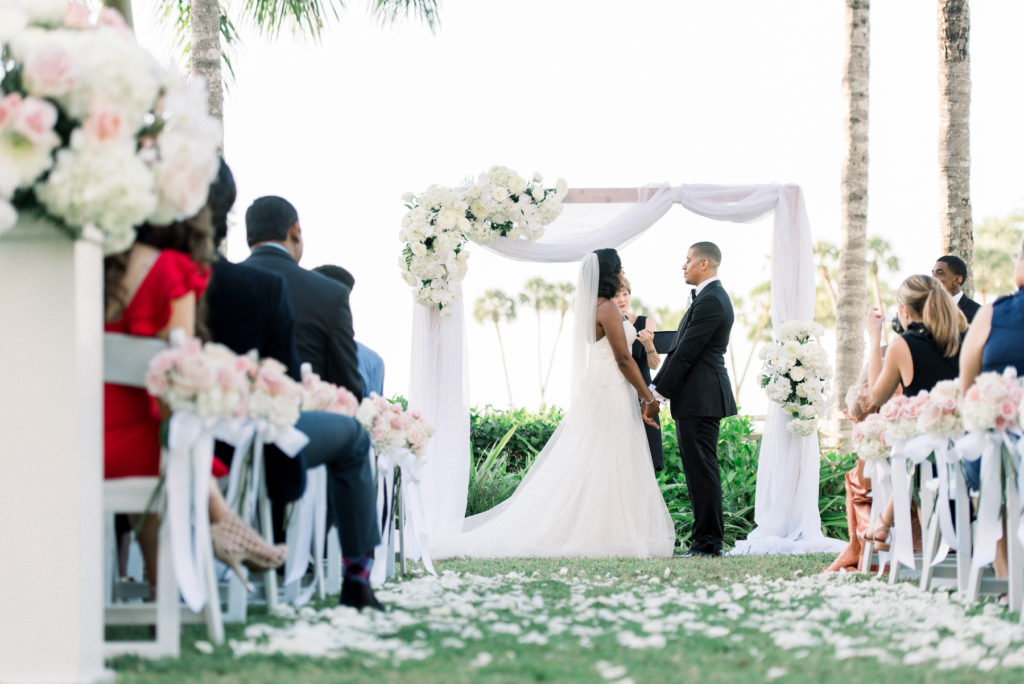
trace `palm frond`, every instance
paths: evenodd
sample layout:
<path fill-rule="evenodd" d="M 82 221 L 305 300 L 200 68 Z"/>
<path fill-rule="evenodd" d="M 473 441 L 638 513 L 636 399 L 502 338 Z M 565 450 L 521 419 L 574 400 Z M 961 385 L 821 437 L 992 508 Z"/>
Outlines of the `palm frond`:
<path fill-rule="evenodd" d="M 429 27 L 432 32 L 436 30 L 440 23 L 437 0 L 370 0 L 371 12 L 382 24 L 394 24 L 401 18 L 417 18 L 423 21 Z"/>

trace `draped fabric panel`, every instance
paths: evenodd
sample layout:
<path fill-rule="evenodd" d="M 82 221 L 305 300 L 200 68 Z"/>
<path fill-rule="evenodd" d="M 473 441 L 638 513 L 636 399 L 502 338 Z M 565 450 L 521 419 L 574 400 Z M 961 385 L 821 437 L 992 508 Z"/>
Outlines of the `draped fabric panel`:
<path fill-rule="evenodd" d="M 539 241 L 499 239 L 485 247 L 505 257 L 528 262 L 572 262 L 601 247 L 622 247 L 654 225 L 675 204 L 708 218 L 742 223 L 756 221 L 774 211 L 771 272 L 773 325 L 794 319 L 810 320 L 813 316 L 814 294 L 812 241 L 805 203 L 799 186 L 771 184 L 742 186 L 694 185 L 652 185 L 639 189 L 640 200 L 607 222 L 582 228 L 550 224 Z M 428 446 L 421 487 L 428 535 L 451 534 L 461 530 L 468 488 L 469 458 L 469 413 L 466 405 L 463 308 L 460 299 L 445 317 L 436 309 L 415 304 L 410 399 L 413 405 L 421 409 L 436 431 Z M 822 537 L 817 506 L 819 455 L 817 437 L 795 437 L 785 429 L 786 417 L 774 403 L 769 409 L 762 442 L 755 509 L 758 529 L 736 548 L 745 553 L 803 552 L 841 548 L 844 544 Z"/>

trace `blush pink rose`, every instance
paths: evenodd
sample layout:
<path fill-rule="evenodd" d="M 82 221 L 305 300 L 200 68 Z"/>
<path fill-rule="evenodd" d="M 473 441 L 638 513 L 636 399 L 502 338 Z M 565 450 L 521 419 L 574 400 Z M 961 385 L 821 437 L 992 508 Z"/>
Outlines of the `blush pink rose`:
<path fill-rule="evenodd" d="M 113 29 L 126 38 L 133 38 L 133 34 L 131 29 L 127 24 L 120 12 L 112 8 L 102 8 L 97 19 L 97 25 Z"/>
<path fill-rule="evenodd" d="M 74 0 L 69 2 L 64 15 L 63 22 L 66 27 L 82 30 L 90 28 L 90 20 L 92 9 L 85 3 Z"/>
<path fill-rule="evenodd" d="M 26 87 L 32 94 L 48 97 L 57 97 L 68 93 L 75 84 L 74 63 L 72 55 L 60 45 L 50 43 L 43 45 L 31 51 L 25 58 L 23 76 Z"/>
<path fill-rule="evenodd" d="M 23 101 L 21 94 L 17 93 L 11 93 L 0 99 L 0 130 L 12 124 L 17 117 L 22 105 Z"/>
<path fill-rule="evenodd" d="M 59 143 L 59 139 L 53 130 L 57 120 L 57 111 L 55 106 L 49 102 L 35 97 L 29 97 L 24 100 L 12 125 L 12 129 L 36 145 L 42 147 L 54 147 Z"/>
<path fill-rule="evenodd" d="M 83 125 L 83 129 L 89 139 L 99 142 L 120 140 L 129 134 L 123 112 L 117 107 L 105 105 L 97 105 L 92 108 L 89 116 Z"/>

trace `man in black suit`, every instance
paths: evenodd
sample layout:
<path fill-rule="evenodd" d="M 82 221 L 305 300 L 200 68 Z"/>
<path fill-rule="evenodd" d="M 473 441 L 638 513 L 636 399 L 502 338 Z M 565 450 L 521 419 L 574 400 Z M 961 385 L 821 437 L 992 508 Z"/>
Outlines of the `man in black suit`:
<path fill-rule="evenodd" d="M 932 269 L 932 276 L 941 282 L 953 298 L 958 307 L 964 314 L 970 324 L 981 305 L 967 296 L 961 288 L 967 277 L 968 273 L 966 263 L 959 257 L 952 255 L 945 255 L 938 259 Z"/>
<path fill-rule="evenodd" d="M 691 304 L 681 321 L 674 340 L 650 388 L 657 399 L 645 408 L 646 415 L 656 420 L 659 414 L 659 402 L 669 401 L 671 413 L 676 422 L 677 439 L 694 515 L 694 524 L 688 556 L 717 556 L 721 554 L 723 531 L 722 497 L 717 452 L 720 419 L 737 414 L 731 384 L 723 361 L 734 319 L 732 304 L 717 275 L 722 253 L 712 242 L 697 242 L 689 248 L 683 270 L 685 282 L 695 288 L 691 293 Z"/>
<path fill-rule="evenodd" d="M 335 526 L 342 546 L 345 576 L 340 603 L 361 609 L 366 606 L 381 609 L 367 581 L 372 562 L 373 549 L 380 542 L 376 516 L 376 490 L 368 458 L 369 438 L 359 424 L 351 417 L 319 412 L 302 412 L 296 427 L 310 438 L 309 444 L 293 459 L 288 457 L 273 445 L 268 445 L 265 454 L 268 495 L 278 504 L 298 499 L 305 489 L 305 468 L 323 465 L 327 467 L 329 496 Z M 240 354 L 255 348 L 262 358 L 274 358 L 287 366 L 292 377 L 299 378 L 299 363 L 293 333 L 294 326 L 291 301 L 284 279 L 276 273 L 245 265 L 235 265 L 221 259 L 216 264 L 206 296 L 208 323 L 212 338 Z M 227 235 L 227 215 L 235 199 L 235 185 L 229 169 L 223 162 L 218 177 L 211 187 L 208 203 L 212 213 L 216 243 L 221 243 Z"/>
<path fill-rule="evenodd" d="M 364 396 L 363 383 L 358 370 L 357 353 L 349 304 L 350 290 L 341 283 L 298 266 L 303 252 L 302 233 L 296 210 L 289 202 L 275 195 L 257 198 L 246 212 L 247 239 L 252 252 L 244 264 L 277 273 L 283 277 L 290 295 L 295 321 L 295 341 L 300 361 L 311 363 L 313 369 L 323 380 L 346 388 L 360 399 Z"/>

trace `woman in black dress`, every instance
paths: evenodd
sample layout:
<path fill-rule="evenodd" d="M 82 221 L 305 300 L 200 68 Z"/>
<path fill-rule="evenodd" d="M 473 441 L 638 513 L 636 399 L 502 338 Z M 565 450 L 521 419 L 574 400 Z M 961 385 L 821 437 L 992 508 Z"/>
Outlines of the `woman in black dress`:
<path fill-rule="evenodd" d="M 637 337 L 632 346 L 632 356 L 640 370 L 645 383 L 649 386 L 651 382 L 651 370 L 656 370 L 660 364 L 660 356 L 654 347 L 654 323 L 650 318 L 631 312 L 631 287 L 629 281 L 623 276 L 622 287 L 612 300 L 622 313 L 634 326 L 637 332 Z M 644 423 L 654 468 L 657 472 L 664 469 L 661 429 Z"/>

